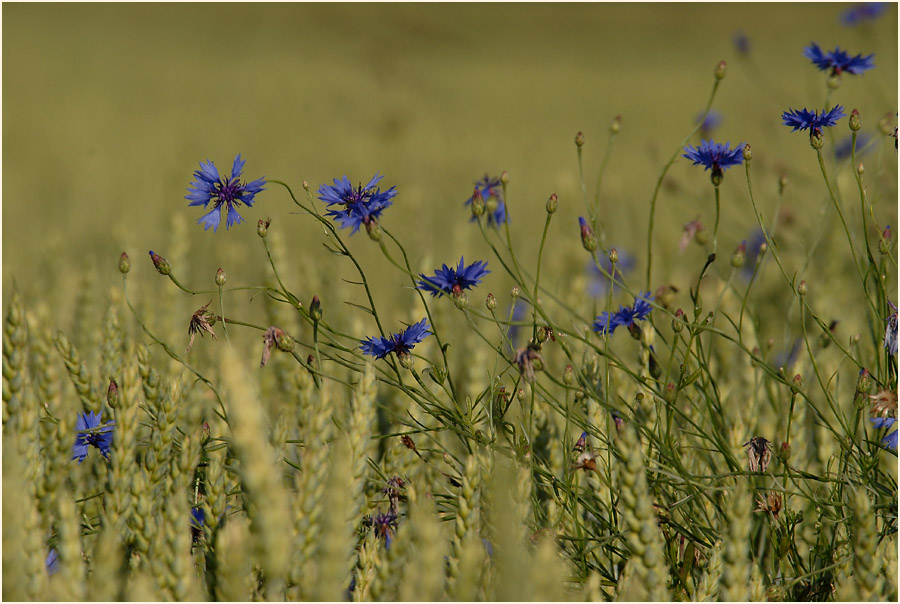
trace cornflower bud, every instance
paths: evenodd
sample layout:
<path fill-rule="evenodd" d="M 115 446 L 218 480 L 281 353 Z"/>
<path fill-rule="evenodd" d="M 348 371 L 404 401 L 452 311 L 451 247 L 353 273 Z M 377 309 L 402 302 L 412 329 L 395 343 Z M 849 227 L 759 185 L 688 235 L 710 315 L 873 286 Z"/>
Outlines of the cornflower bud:
<path fill-rule="evenodd" d="M 485 213 L 486 206 L 485 202 L 479 189 L 476 187 L 473 192 L 472 201 L 471 208 L 472 206 L 472 213 L 476 218 L 481 216 Z"/>
<path fill-rule="evenodd" d="M 865 170 L 864 169 L 864 165 L 861 163 L 859 163 L 857 167 L 857 171 L 859 175 L 863 175 Z"/>
<path fill-rule="evenodd" d="M 750 144 L 745 144 L 744 148 L 743 149 L 743 159 L 748 162 L 752 159 L 752 155 L 751 148 Z"/>
<path fill-rule="evenodd" d="M 558 207 L 558 197 L 556 193 L 552 193 L 546 204 L 546 209 L 547 213 L 552 215 L 557 211 Z"/>
<path fill-rule="evenodd" d="M 270 219 L 267 218 L 266 220 L 258 220 L 257 233 L 261 238 L 265 238 L 267 235 L 267 230 L 271 223 Z"/>
<path fill-rule="evenodd" d="M 858 109 L 854 108 L 851 113 L 849 120 L 849 126 L 852 132 L 856 132 L 860 130 L 861 126 L 859 114 Z"/>
<path fill-rule="evenodd" d="M 585 141 L 583 133 L 584 132 L 578 131 L 575 137 L 575 142 L 576 146 L 580 148 L 581 147 L 583 146 Z"/>
<path fill-rule="evenodd" d="M 680 333 L 685 325 L 684 313 L 682 309 L 678 308 L 672 321 L 672 328 L 675 333 Z"/>
<path fill-rule="evenodd" d="M 166 259 L 150 250 L 149 253 L 152 261 L 156 269 L 160 274 L 165 275 L 169 275 L 171 271 L 171 267 L 169 263 Z"/>
<path fill-rule="evenodd" d="M 722 60 L 717 64 L 714 73 L 716 80 L 721 80 L 725 77 L 726 69 L 726 61 Z"/>
<path fill-rule="evenodd" d="M 111 376 L 109 379 L 109 384 L 107 394 L 107 402 L 112 409 L 116 408 L 118 401 L 118 396 L 119 392 L 117 383 Z"/>
<path fill-rule="evenodd" d="M 799 373 L 794 376 L 792 380 L 791 387 L 792 392 L 796 393 L 800 391 L 802 387 L 802 378 Z"/>
<path fill-rule="evenodd" d="M 501 172 L 500 179 L 502 185 L 505 186 L 507 185 L 509 181 L 509 177 L 508 172 L 505 170 Z"/>
<path fill-rule="evenodd" d="M 856 386 L 856 393 L 863 394 L 868 394 L 869 391 L 873 382 L 867 369 L 863 368 L 860 372 Z"/>
<path fill-rule="evenodd" d="M 307 180 L 303 180 L 302 182 L 302 186 L 305 191 L 309 192 L 309 184 Z"/>
<path fill-rule="evenodd" d="M 315 323 L 321 320 L 323 313 L 320 301 L 317 295 L 314 295 L 310 303 L 309 310 L 310 317 Z"/>
<path fill-rule="evenodd" d="M 282 331 L 278 330 L 275 334 L 275 342 L 278 349 L 285 352 L 292 352 L 294 348 L 294 344 L 293 339 Z"/>
<path fill-rule="evenodd" d="M 537 342 L 542 345 L 549 337 L 549 333 L 546 326 L 541 326 L 537 331 L 536 336 Z"/>
<path fill-rule="evenodd" d="M 568 386 L 572 386 L 575 382 L 576 378 L 574 370 L 571 364 L 567 364 L 563 375 L 563 379 L 564 383 Z"/>
<path fill-rule="evenodd" d="M 127 274 L 130 270 L 130 260 L 126 252 L 123 251 L 120 256 L 118 266 L 119 271 L 123 274 Z"/>
<path fill-rule="evenodd" d="M 671 404 L 675 402 L 677 393 L 676 388 L 674 383 L 669 382 L 666 386 L 663 396 L 665 401 Z"/>
<path fill-rule="evenodd" d="M 521 402 L 525 400 L 525 393 L 524 389 L 521 388 L 517 390 L 516 396 L 518 401 Z"/>
<path fill-rule="evenodd" d="M 610 132 L 614 134 L 618 133 L 620 131 L 622 118 L 621 119 L 621 115 L 616 115 L 613 119 L 610 125 Z"/>
<path fill-rule="evenodd" d="M 745 263 L 746 255 L 746 241 L 742 241 L 741 243 L 735 251 L 731 259 L 731 263 L 734 268 L 738 269 L 742 267 Z"/>
<path fill-rule="evenodd" d="M 783 442 L 779 448 L 777 456 L 782 463 L 786 463 L 790 458 L 791 450 L 789 443 Z"/>
<path fill-rule="evenodd" d="M 881 240 L 879 242 L 879 250 L 881 254 L 885 255 L 889 253 L 890 249 L 890 245 L 892 237 L 891 227 L 888 225 L 883 231 Z"/>
<path fill-rule="evenodd" d="M 612 265 L 613 264 L 617 264 L 619 260 L 619 256 L 617 250 L 614 248 L 612 248 L 609 253 L 608 257 Z"/>
<path fill-rule="evenodd" d="M 510 294 L 513 299 L 517 299 L 520 295 L 520 290 L 518 286 L 519 285 L 514 285 L 512 289 Z"/>
<path fill-rule="evenodd" d="M 598 246 L 598 241 L 593 231 L 584 218 L 580 216 L 579 220 L 582 242 L 585 249 L 590 252 L 594 252 Z"/>
<path fill-rule="evenodd" d="M 799 284 L 797 289 L 798 293 L 801 297 L 805 296 L 808 292 L 808 288 L 806 283 L 805 280 L 801 280 Z"/>
<path fill-rule="evenodd" d="M 492 293 L 488 293 L 486 297 L 485 303 L 488 310 L 492 312 L 497 308 L 497 301 Z"/>
<path fill-rule="evenodd" d="M 215 282 L 218 287 L 223 287 L 226 282 L 226 273 L 220 266 L 217 270 L 215 277 Z"/>

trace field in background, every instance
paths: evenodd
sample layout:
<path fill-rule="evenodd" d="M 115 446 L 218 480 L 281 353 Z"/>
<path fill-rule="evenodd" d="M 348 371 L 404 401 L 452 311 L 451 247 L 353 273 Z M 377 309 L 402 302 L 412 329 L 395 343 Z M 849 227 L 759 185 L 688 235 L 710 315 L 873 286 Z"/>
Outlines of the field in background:
<path fill-rule="evenodd" d="M 389 599 L 711 597 L 825 598 L 896 594 L 896 458 L 871 423 L 873 393 L 896 414 L 896 358 L 883 344 L 889 301 L 897 302 L 896 256 L 897 202 L 897 9 L 853 29 L 839 23 L 844 4 L 468 4 L 90 5 L 3 5 L 3 126 L 4 493 L 4 544 L 24 542 L 22 556 L 4 556 L 4 597 L 182 598 L 342 598 Z M 444 262 L 487 260 L 490 271 L 463 312 L 445 297 L 427 299 L 434 335 L 418 345 L 413 369 L 400 369 L 393 354 L 368 366 L 358 341 L 378 332 L 354 262 L 325 248 L 330 233 L 271 180 L 285 180 L 301 198 L 344 175 L 363 185 L 378 171 L 398 195 L 379 221 L 403 246 L 413 273 L 431 273 Z M 722 119 L 711 138 L 751 145 L 754 200 L 777 244 L 757 267 L 752 249 L 741 271 L 731 265 L 738 244 L 759 242 L 744 165 L 726 171 L 722 185 L 717 259 L 701 282 L 702 309 L 690 299 L 713 242 L 680 244 L 686 223 L 698 218 L 711 232 L 716 208 L 709 174 L 681 157 L 681 145 L 704 109 L 720 59 L 728 63 L 712 107 Z M 204 232 L 183 196 L 200 161 L 211 160 L 225 173 L 238 152 L 246 161 L 244 177 L 270 180 L 237 227 Z M 634 301 L 626 293 L 601 294 L 577 224 L 596 196 L 601 250 L 616 248 L 628 289 L 657 291 L 651 319 L 608 340 L 590 330 L 594 316 Z M 407 277 L 362 231 L 338 231 L 364 273 L 385 334 L 420 320 L 427 312 Z M 514 281 L 489 246 L 509 261 L 503 231 L 483 237 L 465 205 L 476 178 L 509 174 L 505 198 L 524 301 L 537 294 L 543 317 L 518 307 L 519 335 L 504 341 Z M 857 150 L 872 214 L 862 216 L 855 166 L 834 152 L 850 134 L 847 117 L 825 132 L 824 162 L 836 192 L 833 205 L 807 135 L 782 126 L 782 111 L 826 106 L 858 108 L 867 145 Z M 874 56 L 876 68 L 826 91 L 827 76 L 802 55 L 811 42 Z M 84 465 L 70 461 L 75 413 L 83 408 L 117 420 L 110 460 L 91 450 Z M 188 345 L 188 322 L 199 307 L 222 310 L 213 279 L 220 266 L 227 274 L 223 315 L 238 322 Z M 398 501 L 387 478 L 406 479 L 393 549 L 373 525 Z M 261 369 L 262 330 L 272 324 L 293 336 L 295 358 L 277 349 Z M 744 443 L 755 434 L 772 440 L 772 466 L 748 471 Z M 678 153 L 658 192 L 651 278 L 646 278 L 649 204 L 661 170 Z M 527 383 L 527 342 L 549 326 L 561 337 L 545 342 L 534 382 Z M 190 295 L 153 269 L 148 249 L 166 257 Z M 252 288 L 265 285 L 298 296 L 300 313 Z M 572 447 L 583 428 L 596 459 L 594 474 Z M 749 511 L 764 496 L 784 498 L 784 515 Z M 63 570 L 45 583 L 41 567 L 49 550 L 59 553 Z M 123 249 L 130 257 L 127 307 L 117 263 Z M 323 321 L 315 331 L 308 311 L 314 294 L 322 301 Z M 539 294 L 533 280 L 546 220 Z M 120 380 L 121 399 L 105 397 L 109 377 Z M 583 132 L 584 190 L 574 141 Z M 207 515 L 190 537 L 189 515 L 199 509 Z M 555 192 L 560 208 L 548 221 L 545 203 Z M 257 220 L 271 218 L 265 243 L 257 234 Z M 405 448 L 398 435 L 413 434 L 421 451 Z M 484 306 L 489 291 L 498 302 L 494 321 Z M 842 207 L 857 263 L 835 207 Z M 734 44 L 739 33 L 750 42 L 743 55 Z M 320 375 L 307 370 L 321 348 Z"/>

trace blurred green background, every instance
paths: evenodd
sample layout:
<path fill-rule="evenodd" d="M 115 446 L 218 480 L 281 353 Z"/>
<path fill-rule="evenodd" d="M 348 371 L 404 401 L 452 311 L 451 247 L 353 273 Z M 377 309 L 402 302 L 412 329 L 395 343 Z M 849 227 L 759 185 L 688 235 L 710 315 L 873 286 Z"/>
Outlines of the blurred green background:
<path fill-rule="evenodd" d="M 875 69 L 861 76 L 846 76 L 831 101 L 858 108 L 877 148 L 866 158 L 872 199 L 882 223 L 896 223 L 896 187 L 877 185 L 897 181 L 892 140 L 877 132 L 877 119 L 897 109 L 897 10 L 893 4 L 877 22 L 848 29 L 838 19 L 849 4 L 701 4 L 3 4 L 3 305 L 15 286 L 27 298 L 64 301 L 87 285 L 104 292 L 121 280 L 115 267 L 122 249 L 132 255 L 133 277 L 158 285 L 146 251 L 152 249 L 167 257 L 171 245 L 184 245 L 188 262 L 176 270 L 199 286 L 210 287 L 216 267 L 225 267 L 231 283 L 262 283 L 266 260 L 254 230 L 257 219 L 270 217 L 284 239 L 292 271 L 304 299 L 330 256 L 321 246 L 321 229 L 294 210 L 283 190 L 271 184 L 236 229 L 204 232 L 195 222 L 204 213 L 182 198 L 199 162 L 210 158 L 224 172 L 239 151 L 246 160 L 245 177 L 279 178 L 299 189 L 304 178 L 313 188 L 347 174 L 355 184 L 380 171 L 400 194 L 382 222 L 406 243 L 416 269 L 488 254 L 463 205 L 479 175 L 510 172 L 509 203 L 516 246 L 532 267 L 549 194 L 560 196 L 560 212 L 552 225 L 547 260 L 557 278 L 586 262 L 577 235 L 577 216 L 584 214 L 573 135 L 583 130 L 588 193 L 592 198 L 611 118 L 622 115 L 622 130 L 614 145 L 600 195 L 608 245 L 627 246 L 636 257 L 642 285 L 649 201 L 661 166 L 681 143 L 708 98 L 717 61 L 728 60 L 728 72 L 713 106 L 725 117 L 715 140 L 752 143 L 758 200 L 767 214 L 774 207 L 778 176 L 788 173 L 792 187 L 785 203 L 801 216 L 807 207 L 821 207 L 825 191 L 806 137 L 779 125 L 782 110 L 824 106 L 826 78 L 802 54 L 809 41 L 858 53 L 876 53 Z M 683 258 L 675 253 L 684 223 L 699 215 L 711 226 L 712 190 L 706 174 L 679 158 L 660 197 L 654 285 L 694 275 L 705 252 L 697 246 Z M 726 174 L 719 245 L 728 254 L 755 225 L 740 167 Z M 350 241 L 373 271 L 391 275 L 388 287 L 409 282 L 387 266 L 362 233 Z M 739 29 L 750 39 L 750 56 L 739 57 L 732 38 Z M 834 171 L 848 195 L 854 187 L 846 161 Z M 66 303 L 54 308 L 61 327 L 69 320 Z M 835 130 L 835 139 L 848 135 L 846 118 Z M 488 285 L 503 286 L 496 269 Z M 814 233 L 817 222 L 800 225 Z"/>

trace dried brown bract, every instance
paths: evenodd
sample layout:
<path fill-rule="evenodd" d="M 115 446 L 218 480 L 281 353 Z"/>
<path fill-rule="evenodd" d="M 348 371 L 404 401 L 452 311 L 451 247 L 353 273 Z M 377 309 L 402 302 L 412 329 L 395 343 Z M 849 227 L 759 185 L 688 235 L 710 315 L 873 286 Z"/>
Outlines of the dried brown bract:
<path fill-rule="evenodd" d="M 210 333 L 215 340 L 217 338 L 212 328 L 217 319 L 216 315 L 212 312 L 207 310 L 211 301 L 193 313 L 189 324 L 189 328 L 188 332 L 190 337 L 189 343 L 185 352 L 186 353 L 190 351 L 194 342 L 195 335 L 199 333 L 202 337 L 204 332 Z"/>

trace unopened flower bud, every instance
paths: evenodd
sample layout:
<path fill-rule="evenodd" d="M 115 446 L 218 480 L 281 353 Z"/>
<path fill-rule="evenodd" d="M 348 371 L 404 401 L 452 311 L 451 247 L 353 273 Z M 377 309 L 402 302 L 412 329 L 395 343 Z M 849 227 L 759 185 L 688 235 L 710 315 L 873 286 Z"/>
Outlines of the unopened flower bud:
<path fill-rule="evenodd" d="M 798 293 L 801 297 L 805 296 L 808 292 L 808 288 L 806 283 L 805 280 L 801 280 L 799 284 L 797 289 Z"/>
<path fill-rule="evenodd" d="M 671 404 L 675 402 L 677 393 L 676 388 L 674 383 L 669 382 L 666 386 L 663 395 L 665 401 Z"/>
<path fill-rule="evenodd" d="M 536 337 L 538 344 L 542 344 L 549 339 L 549 331 L 546 326 L 542 326 L 537 329 Z"/>
<path fill-rule="evenodd" d="M 574 370 L 571 364 L 567 364 L 567 365 L 564 371 L 563 378 L 564 383 L 568 386 L 572 386 L 575 382 L 576 378 Z"/>
<path fill-rule="evenodd" d="M 323 315 L 320 301 L 317 295 L 314 295 L 310 303 L 309 310 L 309 314 L 311 319 L 316 322 L 320 321 Z"/>
<path fill-rule="evenodd" d="M 492 293 L 488 293 L 486 297 L 485 303 L 488 310 L 493 312 L 497 307 L 497 303 L 496 299 Z"/>
<path fill-rule="evenodd" d="M 722 60 L 717 64 L 714 74 L 717 80 L 721 80 L 725 77 L 726 67 L 726 61 Z"/>
<path fill-rule="evenodd" d="M 763 257 L 766 253 L 768 248 L 768 246 L 766 242 L 762 242 L 759 247 L 757 257 L 757 263 L 761 261 Z"/>
<path fill-rule="evenodd" d="M 293 339 L 282 331 L 278 330 L 275 334 L 275 342 L 278 349 L 285 352 L 289 352 L 293 351 L 294 347 Z"/>
<path fill-rule="evenodd" d="M 127 274 L 130 270 L 130 260 L 126 252 L 123 251 L 120 256 L 118 266 L 119 271 L 123 274 Z"/>
<path fill-rule="evenodd" d="M 751 148 L 750 144 L 746 144 L 743 148 L 743 159 L 748 162 L 752 159 L 752 155 Z"/>
<path fill-rule="evenodd" d="M 505 186 L 508 184 L 509 180 L 509 175 L 507 171 L 503 169 L 500 176 L 500 180 L 502 185 Z"/>
<path fill-rule="evenodd" d="M 524 389 L 521 388 L 517 390 L 516 396 L 518 401 L 521 402 L 525 400 L 525 393 Z"/>
<path fill-rule="evenodd" d="M 859 343 L 861 339 L 861 335 L 858 333 L 851 335 L 851 343 L 853 344 L 857 344 Z"/>
<path fill-rule="evenodd" d="M 785 175 L 781 175 L 779 179 L 779 194 L 782 194 L 787 185 L 788 181 L 787 176 Z"/>
<path fill-rule="evenodd" d="M 621 119 L 621 115 L 616 115 L 613 119 L 610 125 L 610 132 L 614 134 L 618 133 L 620 131 L 622 118 Z"/>
<path fill-rule="evenodd" d="M 226 273 L 220 266 L 217 270 L 215 277 L 215 282 L 218 287 L 223 287 L 226 282 Z"/>
<path fill-rule="evenodd" d="M 859 114 L 858 109 L 854 108 L 851 113 L 849 120 L 849 126 L 852 132 L 856 132 L 860 130 L 861 126 Z"/>
<path fill-rule="evenodd" d="M 701 225 L 694 234 L 694 238 L 697 243 L 701 245 L 705 245 L 708 241 L 709 237 L 708 231 Z"/>
<path fill-rule="evenodd" d="M 789 443 L 783 442 L 779 448 L 777 456 L 782 463 L 786 463 L 790 458 L 791 450 Z"/>
<path fill-rule="evenodd" d="M 261 238 L 265 238 L 267 235 L 267 230 L 271 223 L 270 219 L 267 218 L 266 220 L 258 220 L 257 233 Z"/>
<path fill-rule="evenodd" d="M 672 321 L 672 328 L 675 333 L 680 333 L 683 328 L 685 323 L 684 318 L 684 311 L 679 307 L 676 311 L 674 319 Z"/>
<path fill-rule="evenodd" d="M 478 217 L 482 216 L 485 213 L 486 205 L 480 190 L 476 187 L 473 193 L 471 207 L 473 216 Z"/>
<path fill-rule="evenodd" d="M 598 246 L 598 241 L 596 236 L 591 228 L 583 217 L 580 217 L 579 220 L 582 242 L 585 249 L 590 252 L 594 252 Z"/>
<path fill-rule="evenodd" d="M 515 300 L 516 299 L 520 296 L 520 290 L 518 286 L 519 285 L 514 285 L 510 293 L 511 297 Z"/>
<path fill-rule="evenodd" d="M 575 137 L 575 142 L 576 146 L 580 148 L 581 147 L 583 146 L 585 141 L 583 133 L 584 132 L 578 131 Z"/>
<path fill-rule="evenodd" d="M 612 248 L 609 253 L 608 257 L 612 265 L 613 264 L 617 264 L 619 261 L 619 256 L 617 250 L 614 248 Z"/>
<path fill-rule="evenodd" d="M 380 241 L 381 237 L 381 230 L 377 221 L 373 218 L 365 223 L 367 233 L 369 237 L 372 241 Z"/>
<path fill-rule="evenodd" d="M 888 225 L 883 231 L 881 240 L 879 242 L 879 250 L 881 254 L 885 255 L 890 252 L 890 247 L 892 236 L 891 227 Z"/>
<path fill-rule="evenodd" d="M 166 259 L 150 250 L 149 253 L 152 261 L 156 269 L 160 274 L 165 275 L 169 275 L 171 271 L 171 267 L 169 263 Z"/>
<path fill-rule="evenodd" d="M 798 372 L 793 378 L 791 384 L 791 390 L 795 393 L 800 391 L 802 387 L 802 377 Z"/>
<path fill-rule="evenodd" d="M 745 264 L 746 256 L 746 241 L 742 241 L 733 254 L 731 259 L 731 263 L 734 268 L 739 269 Z"/>
<path fill-rule="evenodd" d="M 303 180 L 302 182 L 302 186 L 305 191 L 309 192 L 310 188 L 309 189 L 309 184 L 307 180 Z"/>
<path fill-rule="evenodd" d="M 558 197 L 556 193 L 552 193 L 546 204 L 546 209 L 547 213 L 552 215 L 557 211 L 558 207 Z"/>
<path fill-rule="evenodd" d="M 118 386 L 116 381 L 110 376 L 107 394 L 107 402 L 110 408 L 115 409 L 117 405 L 119 392 Z"/>
<path fill-rule="evenodd" d="M 861 394 L 868 394 L 871 387 L 872 383 L 871 377 L 867 369 L 863 368 L 860 372 L 856 386 L 856 393 Z"/>
<path fill-rule="evenodd" d="M 859 163 L 857 167 L 857 171 L 859 175 L 863 175 L 865 170 L 864 169 L 864 165 L 861 163 Z"/>

